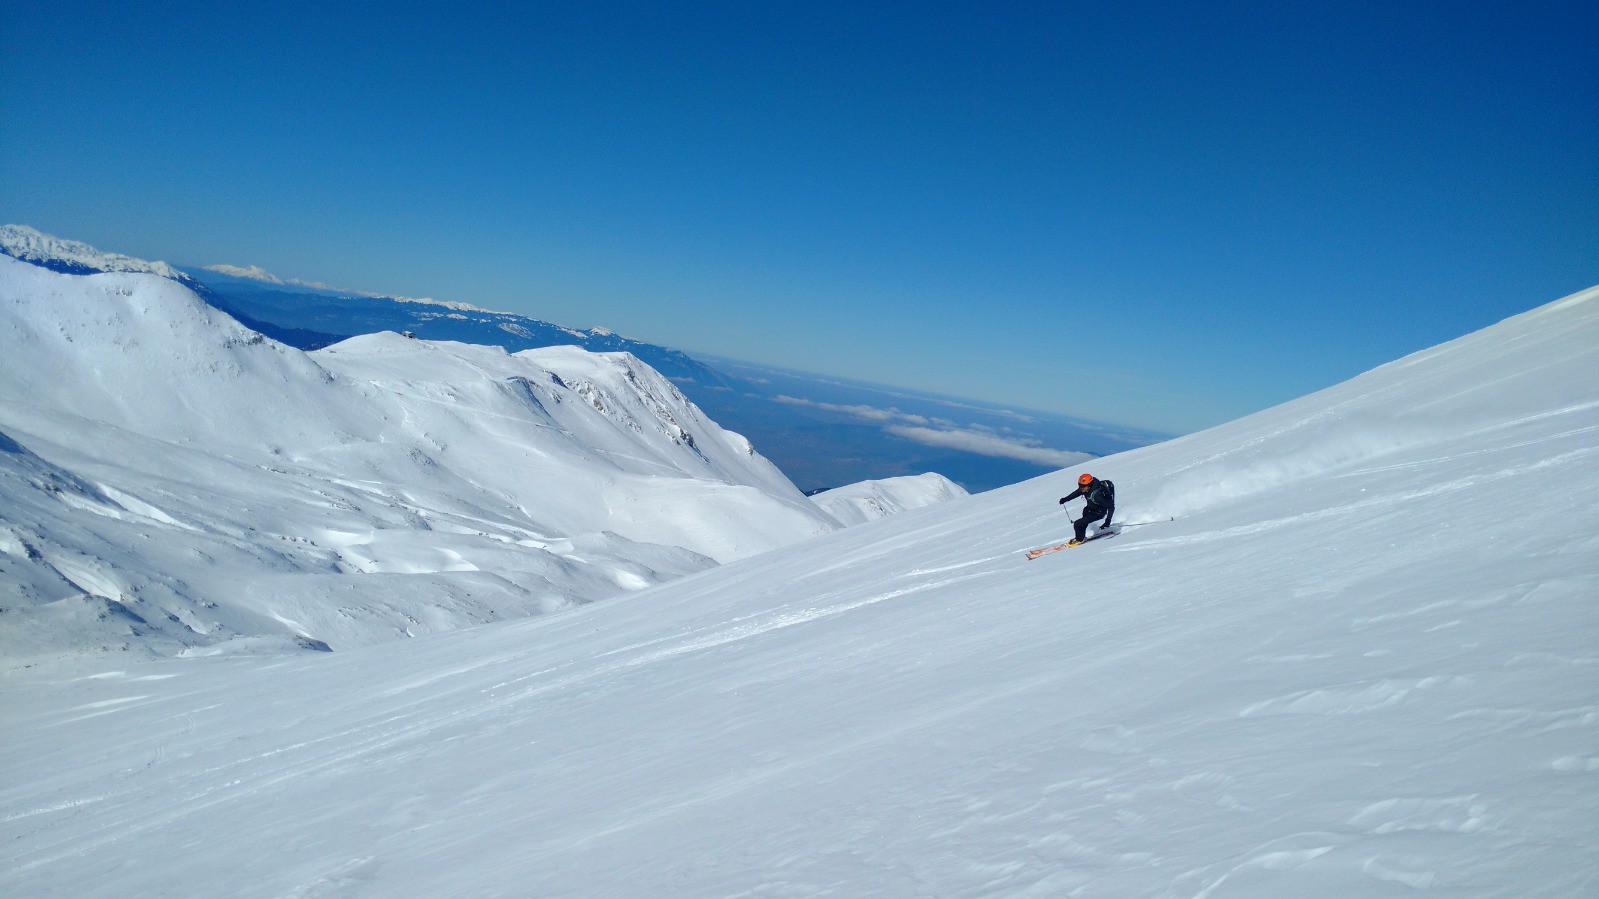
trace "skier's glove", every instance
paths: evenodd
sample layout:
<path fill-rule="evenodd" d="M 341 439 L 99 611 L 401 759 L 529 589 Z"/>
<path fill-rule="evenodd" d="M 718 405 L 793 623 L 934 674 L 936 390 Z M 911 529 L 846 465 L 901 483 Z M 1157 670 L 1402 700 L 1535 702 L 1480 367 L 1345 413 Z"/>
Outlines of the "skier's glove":
<path fill-rule="evenodd" d="M 1058 501 L 1058 504 L 1063 505 L 1067 502 L 1067 498 L 1063 497 Z"/>

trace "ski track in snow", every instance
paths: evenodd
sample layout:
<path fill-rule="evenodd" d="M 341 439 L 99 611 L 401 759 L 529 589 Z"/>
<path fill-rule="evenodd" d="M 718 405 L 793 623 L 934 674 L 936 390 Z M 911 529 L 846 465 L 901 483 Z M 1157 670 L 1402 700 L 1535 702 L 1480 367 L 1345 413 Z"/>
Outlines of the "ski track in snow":
<path fill-rule="evenodd" d="M 1297 524 L 1345 518 L 1367 511 L 1388 507 L 1444 493 L 1475 490 L 1490 482 L 1520 477 L 1548 468 L 1566 465 L 1599 456 L 1599 446 L 1569 451 L 1555 456 L 1485 474 L 1473 475 L 1395 495 L 1374 496 L 1358 502 L 1220 530 L 1174 537 L 1145 539 L 1105 548 L 1108 553 L 1137 551 L 1166 546 L 1198 544 L 1250 536 Z M 1433 460 L 1429 462 L 1407 463 L 1349 473 L 1349 477 L 1410 469 L 1444 460 Z M 1599 431 L 1597 426 L 1567 432 L 1561 437 Z"/>

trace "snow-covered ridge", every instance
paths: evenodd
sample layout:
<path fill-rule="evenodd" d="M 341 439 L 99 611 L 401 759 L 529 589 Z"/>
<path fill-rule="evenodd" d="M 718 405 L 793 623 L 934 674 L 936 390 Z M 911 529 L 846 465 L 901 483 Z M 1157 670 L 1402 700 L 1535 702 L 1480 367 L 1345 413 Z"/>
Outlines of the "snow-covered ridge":
<path fill-rule="evenodd" d="M 811 500 L 843 524 L 849 526 L 883 518 L 912 509 L 920 508 L 968 496 L 968 491 L 936 472 L 919 475 L 864 481 L 812 495 Z"/>
<path fill-rule="evenodd" d="M 187 282 L 188 277 L 163 261 L 152 262 L 114 253 L 103 252 L 85 243 L 60 238 L 45 234 L 31 227 L 13 224 L 0 226 L 0 252 L 25 261 L 75 273 L 106 272 L 132 272 L 152 274 L 169 279 Z"/>
<path fill-rule="evenodd" d="M 127 646 L 165 652 L 236 646 L 264 638 L 337 648 L 565 608 L 670 579 L 837 527 L 744 440 L 705 418 L 671 383 L 631 355 L 555 348 L 510 354 L 499 348 L 370 335 L 307 354 L 264 338 L 206 304 L 184 285 L 154 273 L 62 274 L 0 257 L 1 407 L 0 538 L 0 644 L 11 661 L 62 649 Z"/>
<path fill-rule="evenodd" d="M 102 251 L 85 243 L 48 235 L 27 225 L 0 225 L 0 253 L 65 273 L 80 274 L 123 272 L 147 273 L 178 281 L 193 289 L 197 284 L 189 275 L 164 262 L 143 260 L 120 254 Z M 372 298 L 381 298 L 403 303 L 442 307 L 461 312 L 492 312 L 464 302 L 412 297 L 382 295 L 358 290 L 345 290 L 320 282 L 281 278 L 258 266 L 238 266 L 222 264 L 201 267 L 206 270 L 232 277 L 280 286 L 291 286 Z"/>

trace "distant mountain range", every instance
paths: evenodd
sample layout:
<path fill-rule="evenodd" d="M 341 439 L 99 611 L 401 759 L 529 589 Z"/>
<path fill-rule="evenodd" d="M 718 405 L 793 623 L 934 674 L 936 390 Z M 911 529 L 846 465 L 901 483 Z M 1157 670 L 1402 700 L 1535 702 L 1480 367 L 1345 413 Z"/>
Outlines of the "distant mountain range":
<path fill-rule="evenodd" d="M 512 313 L 485 310 L 465 303 L 341 292 L 256 275 L 259 270 L 218 266 L 181 268 L 183 274 L 201 284 L 228 307 L 252 319 L 288 330 L 294 339 L 285 341 L 304 349 L 314 349 L 350 336 L 385 331 L 408 333 L 418 338 L 500 346 L 511 352 L 558 345 L 575 345 L 594 352 L 629 352 L 674 381 L 730 388 L 729 378 L 677 350 L 624 337 L 604 328 L 579 330 Z"/>
<path fill-rule="evenodd" d="M 510 351 L 560 345 L 577 345 L 594 352 L 627 351 L 673 380 L 730 388 L 730 379 L 679 351 L 623 337 L 605 329 L 576 330 L 516 314 L 486 310 L 462 303 L 364 294 L 280 279 L 258 268 L 174 266 L 101 251 L 89 245 L 48 235 L 26 226 L 0 225 L 0 247 L 6 254 L 58 272 L 76 274 L 119 271 L 155 274 L 184 284 L 210 303 L 258 332 L 300 349 L 315 350 L 352 336 L 387 331 L 410 334 L 425 339 L 500 346 Z"/>

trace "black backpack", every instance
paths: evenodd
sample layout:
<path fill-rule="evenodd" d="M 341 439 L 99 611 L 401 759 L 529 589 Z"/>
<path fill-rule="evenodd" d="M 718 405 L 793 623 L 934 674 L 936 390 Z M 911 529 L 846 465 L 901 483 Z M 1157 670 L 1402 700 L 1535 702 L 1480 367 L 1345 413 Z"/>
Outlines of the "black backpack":
<path fill-rule="evenodd" d="M 1105 508 L 1113 508 L 1115 503 L 1115 492 L 1113 482 L 1106 480 L 1097 480 L 1085 498 L 1089 504 Z"/>

